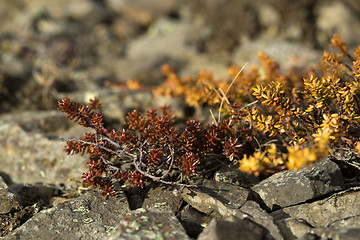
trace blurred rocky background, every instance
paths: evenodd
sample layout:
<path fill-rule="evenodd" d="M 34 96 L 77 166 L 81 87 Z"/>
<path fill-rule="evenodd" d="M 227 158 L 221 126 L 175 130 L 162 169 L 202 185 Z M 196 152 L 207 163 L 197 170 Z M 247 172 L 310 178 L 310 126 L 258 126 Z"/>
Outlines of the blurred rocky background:
<path fill-rule="evenodd" d="M 210 70 L 218 77 L 226 77 L 226 67 L 232 64 L 256 63 L 256 55 L 258 51 L 263 51 L 279 62 L 284 71 L 294 68 L 299 70 L 318 62 L 323 50 L 328 48 L 329 40 L 334 33 L 339 33 L 348 44 L 354 48 L 360 38 L 360 3 L 356 0 L 346 0 L 342 1 L 328 0 L 315 1 L 311 0 L 294 1 L 288 0 L 270 0 L 266 1 L 250 0 L 181 0 L 154 1 L 140 0 L 80 0 L 74 1 L 15 0 L 0 2 L 0 113 L 29 110 L 55 110 L 58 97 L 78 91 L 95 93 L 100 89 L 104 89 L 106 82 L 124 82 L 129 79 L 138 79 L 148 86 L 159 85 L 164 79 L 160 72 L 160 66 L 164 63 L 170 63 L 182 74 L 195 74 L 200 69 Z"/>

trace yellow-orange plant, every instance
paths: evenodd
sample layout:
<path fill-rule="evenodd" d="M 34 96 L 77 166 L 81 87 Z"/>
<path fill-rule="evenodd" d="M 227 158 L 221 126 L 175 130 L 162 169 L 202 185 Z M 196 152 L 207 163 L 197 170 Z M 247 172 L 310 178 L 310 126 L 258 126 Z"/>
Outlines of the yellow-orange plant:
<path fill-rule="evenodd" d="M 198 106 L 202 104 L 216 105 L 224 98 L 235 104 L 227 106 L 229 110 L 224 112 L 224 117 L 231 118 L 237 118 L 241 115 L 243 120 L 250 122 L 253 127 L 253 139 L 261 138 L 257 148 L 252 154 L 239 156 L 239 169 L 251 173 L 258 174 L 286 169 L 296 170 L 304 166 L 308 166 L 327 155 L 336 147 L 345 147 L 353 151 L 353 147 L 348 144 L 359 142 L 356 136 L 349 135 L 349 128 L 355 129 L 359 128 L 360 108 L 360 87 L 359 83 L 360 71 L 360 45 L 352 55 L 348 51 L 348 47 L 338 35 L 334 35 L 331 46 L 339 50 L 335 53 L 325 51 L 323 55 L 323 71 L 316 74 L 311 69 L 302 74 L 280 74 L 280 66 L 263 53 L 258 53 L 262 69 L 253 66 L 247 73 L 241 72 L 239 77 L 225 96 L 224 92 L 229 86 L 231 81 L 214 80 L 208 72 L 202 72 L 196 77 L 179 78 L 173 70 L 165 72 L 167 79 L 162 86 L 156 89 L 154 93 L 182 97 L 191 105 Z M 229 67 L 230 76 L 234 77 L 241 67 Z M 269 148 L 267 142 L 276 140 L 276 144 Z M 171 69 L 167 65 L 165 69 Z"/>

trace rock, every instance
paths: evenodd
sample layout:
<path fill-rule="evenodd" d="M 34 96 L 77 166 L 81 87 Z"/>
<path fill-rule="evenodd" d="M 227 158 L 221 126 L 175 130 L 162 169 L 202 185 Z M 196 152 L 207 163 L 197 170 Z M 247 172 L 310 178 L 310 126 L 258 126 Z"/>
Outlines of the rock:
<path fill-rule="evenodd" d="M 19 29 L 21 29 L 26 32 L 31 23 L 31 14 L 27 13 L 24 9 L 23 2 L 22 0 L 13 0 L 15 1 L 7 2 L 0 2 L 0 13 L 2 25 L 0 32 L 1 35 L 6 34 L 13 33 L 11 34 L 18 33 L 19 33 Z"/>
<path fill-rule="evenodd" d="M 312 203 L 307 203 L 281 209 L 270 214 L 274 217 L 274 222 L 278 225 L 285 239 L 311 239 L 310 236 L 325 236 L 330 239 L 349 239 L 347 238 L 336 238 L 346 233 L 348 229 L 359 229 L 360 216 L 359 205 L 360 192 L 345 192 L 342 194 L 335 194 L 323 200 L 319 200 Z M 350 231 L 349 236 L 354 233 L 354 231 Z"/>
<path fill-rule="evenodd" d="M 59 187 L 37 183 L 37 184 L 33 185 L 27 184 L 16 184 L 12 186 L 12 190 L 16 192 L 21 199 L 22 206 L 23 205 L 27 205 L 25 206 L 36 204 L 51 206 L 52 204 L 53 198 L 62 194 L 61 188 L 60 190 Z"/>
<path fill-rule="evenodd" d="M 167 204 L 174 213 L 178 212 L 181 206 L 182 202 L 182 198 L 181 194 L 177 189 L 176 187 L 170 186 L 157 186 L 155 187 L 150 189 L 147 194 L 146 198 L 144 199 L 143 206 L 145 208 L 149 208 L 159 203 L 161 203 L 166 202 Z"/>
<path fill-rule="evenodd" d="M 149 30 L 147 34 L 140 37 L 133 41 L 129 46 L 127 56 L 131 59 L 135 59 L 141 57 L 145 58 L 158 56 L 159 55 L 170 55 L 179 54 L 184 51 L 193 51 L 196 49 L 191 49 L 186 43 L 188 38 L 187 34 L 194 29 L 191 24 L 178 22 L 173 20 L 163 18 L 158 20 Z"/>
<path fill-rule="evenodd" d="M 317 33 L 316 38 L 323 46 L 327 46 L 329 44 L 329 40 L 332 38 L 335 33 L 340 35 L 344 40 L 350 47 L 351 49 L 355 50 L 355 48 L 359 43 L 358 39 L 360 38 L 360 28 L 355 28 L 352 26 L 358 26 L 360 22 L 359 12 L 348 4 L 344 2 L 340 1 L 334 1 L 330 2 L 326 1 L 318 1 L 316 9 L 316 21 Z M 355 4 L 358 5 L 358 2 Z"/>
<path fill-rule="evenodd" d="M 239 209 L 245 202 L 249 196 L 249 190 L 244 188 L 220 182 L 210 181 L 206 180 L 200 187 L 192 188 L 185 188 L 182 192 L 182 196 L 186 202 L 190 204 L 194 208 L 201 212 L 208 214 L 213 217 L 218 218 L 224 218 L 233 215 L 235 209 Z"/>
<path fill-rule="evenodd" d="M 0 238 L 5 236 L 7 235 L 15 229 L 22 225 L 24 223 L 31 218 L 38 212 L 39 212 L 40 208 L 39 206 L 35 204 L 35 205 L 31 206 L 27 206 L 12 212 L 5 214 L 0 214 Z"/>
<path fill-rule="evenodd" d="M 179 220 L 189 236 L 195 239 L 196 239 L 203 230 L 209 223 L 212 219 L 211 217 L 197 210 L 189 205 L 188 205 L 183 208 L 180 213 Z"/>
<path fill-rule="evenodd" d="M 253 187 L 252 190 L 258 194 L 268 209 L 272 210 L 297 204 L 319 197 L 325 194 L 343 189 L 345 183 L 342 174 L 338 165 L 328 159 L 324 159 L 317 162 L 312 168 L 308 169 L 304 168 L 296 172 L 290 171 L 283 171 L 275 174 L 266 179 Z"/>
<path fill-rule="evenodd" d="M 282 235 L 283 233 L 284 239 L 299 239 L 308 233 L 313 229 L 312 226 L 305 221 L 301 219 L 291 218 L 287 218 L 282 221 L 276 221 L 277 224 L 281 230 Z"/>
<path fill-rule="evenodd" d="M 54 133 L 59 132 L 63 132 L 67 130 L 72 126 L 75 126 L 72 122 L 66 119 L 65 114 L 57 110 L 52 111 L 31 111 L 21 112 L 16 114 L 8 113 L 2 114 L 0 117 L 0 125 L 7 124 L 16 124 L 20 126 L 26 133 L 33 132 L 54 136 Z"/>
<path fill-rule="evenodd" d="M 71 200 L 66 202 L 60 203 L 53 208 L 42 211 L 29 220 L 20 227 L 4 238 L 5 239 L 64 239 L 71 240 L 87 238 L 88 239 L 101 239 L 108 233 L 112 231 L 122 218 L 129 210 L 126 198 L 123 193 L 118 193 L 116 198 L 110 198 L 109 200 L 105 201 L 103 196 L 100 195 L 98 191 L 89 191 L 75 200 Z"/>
<path fill-rule="evenodd" d="M 249 175 L 239 170 L 237 166 L 233 166 L 229 167 L 227 166 L 223 166 L 218 170 L 217 170 L 214 176 L 215 181 L 228 183 L 236 185 L 243 187 L 250 187 L 258 183 L 259 183 L 259 181 L 255 176 L 251 175 Z"/>
<path fill-rule="evenodd" d="M 158 85 L 165 79 L 161 72 L 160 68 L 163 63 L 168 63 L 180 71 L 180 76 L 184 76 L 189 74 L 196 75 L 200 70 L 205 68 L 212 71 L 216 79 L 220 76 L 226 77 L 227 70 L 226 66 L 205 56 L 198 55 L 195 48 L 192 43 L 198 38 L 201 38 L 202 29 L 198 29 L 194 26 L 185 22 L 180 22 L 169 19 L 161 18 L 154 23 L 149 29 L 147 33 L 135 39 L 128 45 L 126 58 L 120 58 L 116 56 L 111 57 L 107 56 L 100 59 L 100 64 L 106 68 L 111 69 L 118 80 L 123 82 L 129 79 L 139 79 L 147 86 Z M 196 32 L 200 36 L 196 37 L 192 32 Z"/>
<path fill-rule="evenodd" d="M 30 72 L 30 66 L 24 61 L 17 56 L 16 56 L 14 52 L 4 52 L 1 56 L 1 60 L 4 67 L 4 72 L 9 75 L 15 76 L 21 73 L 25 74 Z M 14 84 L 13 80 L 11 81 L 5 79 L 4 84 L 6 86 L 10 86 Z M 23 81 L 22 84 L 26 83 L 26 81 Z"/>
<path fill-rule="evenodd" d="M 251 36 L 256 35 L 256 31 L 260 26 L 258 19 L 258 2 L 247 0 L 240 1 L 232 0 L 225 1 L 211 0 L 207 1 L 206 3 L 200 0 L 194 0 L 186 4 L 181 13 L 182 19 L 184 19 L 201 29 L 206 30 L 206 35 L 198 40 L 196 44 L 200 52 L 206 52 L 212 57 L 225 62 L 229 60 L 228 56 L 239 43 L 242 38 L 249 39 Z"/>
<path fill-rule="evenodd" d="M 200 235 L 199 234 L 198 240 L 220 240 L 224 239 L 229 240 L 240 240 L 244 239 L 248 240 L 267 239 L 273 239 L 269 234 L 267 230 L 252 221 L 248 219 L 240 219 L 234 216 L 224 219 L 213 219 Z"/>
<path fill-rule="evenodd" d="M 122 81 L 130 79 L 141 79 L 145 85 L 154 85 L 154 83 L 159 83 L 159 79 L 163 78 L 160 69 L 161 65 L 165 63 L 169 63 L 184 61 L 184 59 L 188 59 L 187 55 L 194 54 L 194 50 L 186 44 L 189 32 L 194 28 L 190 24 L 177 22 L 172 20 L 164 19 L 160 19 L 150 28 L 147 35 L 143 35 L 132 41 L 127 48 L 127 57 L 123 59 L 117 58 L 113 59 L 106 56 L 101 59 L 101 64 L 106 67 L 112 69 L 115 73 L 116 78 Z"/>
<path fill-rule="evenodd" d="M 15 210 L 19 210 L 21 207 L 20 199 L 18 195 L 11 191 L 10 190 L 5 182 L 1 176 L 0 177 L 0 214 L 5 214 L 10 213 L 10 212 Z"/>
<path fill-rule="evenodd" d="M 80 178 L 85 170 L 87 157 L 79 155 L 71 156 L 68 155 L 63 151 L 65 143 L 59 139 L 51 140 L 38 133 L 26 132 L 16 124 L 9 124 L 0 125 L 0 144 L 1 170 L 9 175 L 14 182 L 23 183 L 28 183 L 33 184 L 37 182 L 47 183 L 56 185 L 62 183 L 66 183 L 68 178 Z"/>
<path fill-rule="evenodd" d="M 111 231 L 107 238 L 109 240 L 123 240 L 127 239 L 131 240 L 154 239 L 182 239 L 187 240 L 189 238 L 171 210 L 166 203 L 159 203 L 148 209 L 140 208 L 129 213 L 120 220 L 118 225 Z"/>
<path fill-rule="evenodd" d="M 50 15 L 52 17 L 59 20 L 67 18 L 79 20 L 85 23 L 92 23 L 100 21 L 106 17 L 106 12 L 103 5 L 100 4 L 95 1 L 87 0 L 79 0 L 75 2 L 69 1 L 55 2 L 51 2 L 50 5 L 48 1 L 40 0 L 31 0 L 25 2 L 27 10 L 32 12 L 47 11 Z"/>
<path fill-rule="evenodd" d="M 41 206 L 34 201 L 31 201 L 38 196 L 33 197 L 34 193 L 28 198 L 25 197 L 25 192 L 17 191 L 16 187 L 10 189 L 9 187 L 2 177 L 0 175 L 0 237 L 5 236 L 25 222 L 32 217 L 36 213 L 40 210 Z"/>
<path fill-rule="evenodd" d="M 301 204 L 301 205 L 283 208 L 281 211 L 286 214 L 291 218 L 300 219 L 307 222 L 310 226 L 317 227 L 360 227 L 360 192 L 358 191 L 356 192 L 350 192 L 342 194 L 338 196 L 334 195 L 324 200 L 319 200 L 315 202 L 311 203 Z M 273 213 L 278 214 L 278 211 Z"/>
<path fill-rule="evenodd" d="M 268 38 L 274 38 L 278 34 L 281 23 L 281 15 L 279 11 L 273 6 L 270 4 L 265 3 L 260 5 L 258 10 L 259 12 L 259 22 L 263 28 L 265 28 L 264 32 L 263 34 Z"/>
<path fill-rule="evenodd" d="M 360 237 L 360 229 L 358 228 L 340 228 L 342 229 L 334 228 L 316 228 L 311 231 L 311 232 L 304 235 L 304 236 L 298 239 L 302 240 L 306 240 L 319 239 L 319 238 L 324 239 L 331 239 L 352 240 L 358 240 Z"/>
<path fill-rule="evenodd" d="M 155 0 L 150 2 L 145 0 L 106 0 L 105 2 L 109 9 L 120 15 L 124 15 L 128 18 L 132 18 L 136 22 L 144 24 L 149 23 L 149 20 L 153 20 L 154 17 L 160 16 L 172 13 L 172 12 L 176 11 L 179 5 L 179 1 L 175 0 L 170 0 L 165 2 L 160 0 Z"/>
<path fill-rule="evenodd" d="M 250 64 L 247 66 L 256 65 L 260 65 L 257 60 L 257 56 L 260 51 L 265 53 L 273 60 L 279 63 L 281 72 L 286 73 L 293 69 L 299 72 L 303 71 L 309 67 L 319 64 L 322 54 L 321 52 L 308 47 L 300 42 L 290 42 L 275 38 L 270 39 L 266 38 L 262 38 L 245 43 L 233 51 L 233 62 L 239 65 Z"/>
<path fill-rule="evenodd" d="M 283 239 L 283 237 L 278 226 L 274 223 L 274 220 L 272 216 L 263 209 L 261 208 L 259 204 L 253 201 L 249 200 L 248 199 L 237 212 L 236 210 L 235 216 L 241 219 L 249 219 L 268 230 L 270 235 L 275 239 L 279 240 Z"/>

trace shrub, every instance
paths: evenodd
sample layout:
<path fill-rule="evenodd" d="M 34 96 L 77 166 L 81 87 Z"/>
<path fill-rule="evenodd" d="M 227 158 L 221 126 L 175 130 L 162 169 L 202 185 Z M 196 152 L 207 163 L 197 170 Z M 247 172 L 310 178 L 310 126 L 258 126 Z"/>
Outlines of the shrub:
<path fill-rule="evenodd" d="M 95 111 L 99 106 L 99 102 L 96 98 L 87 105 L 77 103 L 65 98 L 58 102 L 58 109 L 66 113 L 68 118 L 85 127 L 91 127 L 94 131 L 78 139 L 68 139 L 65 151 L 69 154 L 87 153 L 91 156 L 88 162 L 88 172 L 83 174 L 83 181 L 88 185 L 99 187 L 107 198 L 113 194 L 113 181 L 128 181 L 135 186 L 143 187 L 144 183 L 149 180 L 170 184 L 185 185 L 184 181 L 196 174 L 201 167 L 201 159 L 208 154 L 224 155 L 229 160 L 239 165 L 239 169 L 252 174 L 265 176 L 284 169 L 296 170 L 304 166 L 309 166 L 337 148 L 360 151 L 359 136 L 351 133 L 355 129 L 359 129 L 360 105 L 360 46 L 352 56 L 340 37 L 336 34 L 332 40 L 332 46 L 338 49 L 337 53 L 323 52 L 323 71 L 315 73 L 312 68 L 301 74 L 290 73 L 286 75 L 280 73 L 279 65 L 263 53 L 258 54 L 263 69 L 253 66 L 246 74 L 236 66 L 230 67 L 229 71 L 232 81 L 214 80 L 209 72 L 201 71 L 198 76 L 181 78 L 176 73 L 169 65 L 164 65 L 162 69 L 167 78 L 163 84 L 154 90 L 154 95 L 165 95 L 169 97 L 182 97 L 191 105 L 198 107 L 202 105 L 218 106 L 220 115 L 210 124 L 205 125 L 196 120 L 187 120 L 185 129 L 180 130 L 175 128 L 175 117 L 166 106 L 158 110 L 152 109 L 143 116 L 136 110 L 129 113 L 121 131 L 111 130 L 104 127 L 102 116 Z"/>
<path fill-rule="evenodd" d="M 72 101 L 67 97 L 58 102 L 58 109 L 66 113 L 68 118 L 83 126 L 91 128 L 95 131 L 77 139 L 68 139 L 65 151 L 69 154 L 81 154 L 88 153 L 90 157 L 87 163 L 88 172 L 84 173 L 82 179 L 86 185 L 100 188 L 103 195 L 107 198 L 113 194 L 113 181 L 129 181 L 132 185 L 143 187 L 147 179 L 168 184 L 184 185 L 183 180 L 197 173 L 201 157 L 211 152 L 218 154 L 222 152 L 231 159 L 241 154 L 243 145 L 249 140 L 249 128 L 236 120 L 226 119 L 218 123 L 204 126 L 197 120 L 187 120 L 185 129 L 180 131 L 174 128 L 175 118 L 166 106 L 158 111 L 153 109 L 146 112 L 145 118 L 136 110 L 128 114 L 122 130 L 118 131 L 105 128 L 102 116 L 94 111 L 100 106 L 96 98 L 87 105 L 80 104 Z M 232 126 L 236 124 L 240 126 L 236 129 Z M 127 168 L 123 166 L 131 165 Z"/>

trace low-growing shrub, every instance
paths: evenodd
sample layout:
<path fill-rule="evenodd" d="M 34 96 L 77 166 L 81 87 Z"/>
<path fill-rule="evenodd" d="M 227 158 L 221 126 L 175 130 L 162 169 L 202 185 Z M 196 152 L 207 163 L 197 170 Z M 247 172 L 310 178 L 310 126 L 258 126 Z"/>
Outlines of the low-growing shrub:
<path fill-rule="evenodd" d="M 224 156 L 233 163 L 238 164 L 240 170 L 259 176 L 265 176 L 284 169 L 297 170 L 304 166 L 309 166 L 337 148 L 360 151 L 359 134 L 351 134 L 359 128 L 360 108 L 360 46 L 351 56 L 346 45 L 339 36 L 335 34 L 331 45 L 337 49 L 338 53 L 324 52 L 323 59 L 323 71 L 309 70 L 302 74 L 289 73 L 285 75 L 280 72 L 280 66 L 263 53 L 258 54 L 262 68 L 251 66 L 247 74 L 238 66 L 229 67 L 229 72 L 231 77 L 228 81 L 222 80 L 214 80 L 210 72 L 201 71 L 198 76 L 180 78 L 172 67 L 164 65 L 162 69 L 167 78 L 162 85 L 154 89 L 155 96 L 182 97 L 190 105 L 197 107 L 205 104 L 219 108 L 219 116 L 210 124 L 205 125 L 197 120 L 188 120 L 184 129 L 175 128 L 175 117 L 167 107 L 149 110 L 144 117 L 136 110 L 128 114 L 122 130 L 105 129 L 102 116 L 96 112 L 100 102 L 96 98 L 86 105 L 74 102 L 67 97 L 58 102 L 58 109 L 66 113 L 68 118 L 83 126 L 92 128 L 93 132 L 77 139 L 69 139 L 64 150 L 69 154 L 89 153 L 88 170 L 83 176 L 84 183 L 101 189 L 106 198 L 114 194 L 113 181 L 129 181 L 132 185 L 141 187 L 149 180 L 170 184 L 186 185 L 186 179 L 197 174 L 201 166 L 201 159 L 208 154 Z"/>

